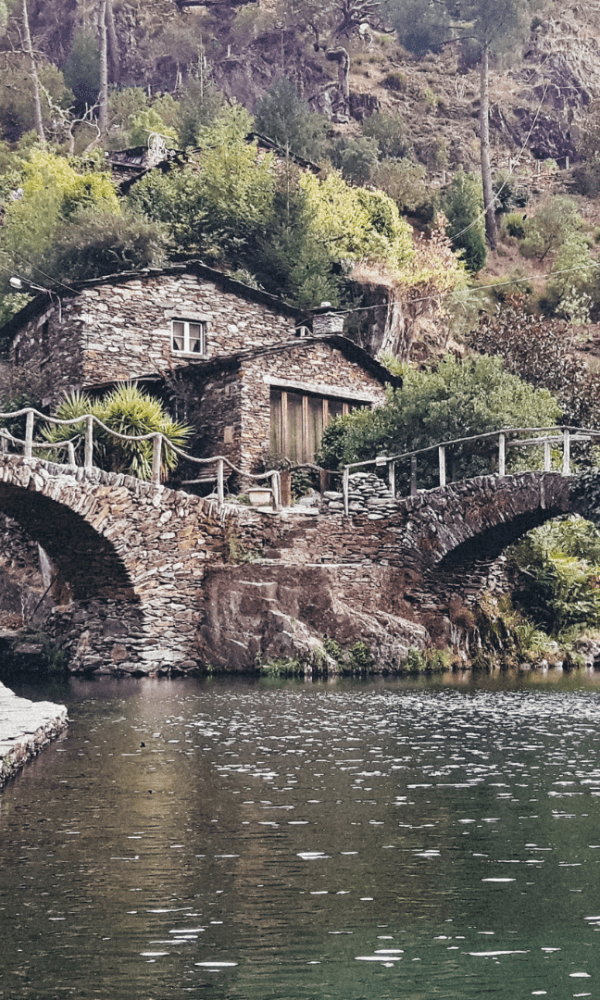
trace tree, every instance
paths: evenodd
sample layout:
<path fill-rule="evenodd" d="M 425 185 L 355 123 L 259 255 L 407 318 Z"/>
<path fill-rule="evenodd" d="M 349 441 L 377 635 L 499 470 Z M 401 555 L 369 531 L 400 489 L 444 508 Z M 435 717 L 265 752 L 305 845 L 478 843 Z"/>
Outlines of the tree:
<path fill-rule="evenodd" d="M 536 0 L 387 0 L 387 9 L 400 30 L 399 36 L 405 45 L 420 54 L 427 48 L 438 48 L 451 41 L 474 47 L 480 66 L 480 132 L 481 170 L 485 216 L 486 237 L 489 247 L 495 248 L 497 240 L 495 205 L 490 160 L 489 119 L 489 58 L 513 45 L 524 30 Z M 409 27 L 402 28 L 399 18 L 408 12 L 413 20 L 405 22 Z"/>
<path fill-rule="evenodd" d="M 584 225 L 584 221 L 580 215 L 575 201 L 567 196 L 557 195 L 539 208 L 533 217 L 526 219 L 524 225 L 525 237 L 519 248 L 522 255 L 526 257 L 535 257 L 541 262 L 549 255 L 558 250 L 568 237 L 579 232 Z"/>
<path fill-rule="evenodd" d="M 135 384 L 124 384 L 111 391 L 99 400 L 94 400 L 85 393 L 77 392 L 70 394 L 57 408 L 54 415 L 60 419 L 69 420 L 81 416 L 92 414 L 108 427 L 120 434 L 138 436 L 160 432 L 175 446 L 183 449 L 191 432 L 189 428 L 173 420 L 165 411 L 161 402 L 138 388 Z M 123 442 L 95 425 L 94 432 L 95 463 L 101 468 L 118 473 L 126 473 L 145 480 L 151 479 L 153 446 L 152 440 L 137 442 Z M 74 425 L 65 426 L 49 424 L 42 432 L 45 440 L 52 442 L 68 440 L 78 432 Z M 161 478 L 165 479 L 178 463 L 178 456 L 171 448 L 163 446 L 161 456 Z"/>
<path fill-rule="evenodd" d="M 27 0 L 22 0 L 21 14 L 23 38 L 23 50 L 29 60 L 30 72 L 33 89 L 35 130 L 39 139 L 43 142 L 45 141 L 45 134 L 42 116 L 40 88 L 38 73 L 32 42 L 29 24 L 29 20 Z"/>
<path fill-rule="evenodd" d="M 575 329 L 563 320 L 551 319 L 530 314 L 526 310 L 526 296 L 520 295 L 511 298 L 493 315 L 482 313 L 478 328 L 471 336 L 468 346 L 484 354 L 502 356 L 507 371 L 519 376 L 535 387 L 549 390 L 558 400 L 563 410 L 563 417 L 567 424 L 600 428 L 600 376 L 590 371 L 584 361 L 576 356 L 577 338 Z"/>
<path fill-rule="evenodd" d="M 324 139 L 327 121 L 323 116 L 313 113 L 307 104 L 298 96 L 297 89 L 293 82 L 285 77 L 275 83 L 257 104 L 255 110 L 255 130 L 273 139 L 285 148 L 296 154 L 313 157 L 317 154 L 319 145 Z"/>
<path fill-rule="evenodd" d="M 455 247 L 463 250 L 466 267 L 473 272 L 477 272 L 484 266 L 486 259 L 486 249 L 483 218 L 483 202 L 481 182 L 476 174 L 467 174 L 461 168 L 453 177 L 452 185 L 443 199 L 442 208 L 448 219 L 447 233 L 451 238 Z"/>
<path fill-rule="evenodd" d="M 441 441 L 476 435 L 503 427 L 550 426 L 560 418 L 560 406 L 547 390 L 535 389 L 506 370 L 501 358 L 479 357 L 462 361 L 447 355 L 434 370 L 424 372 L 404 367 L 402 389 L 389 390 L 386 404 L 379 409 L 358 411 L 331 423 L 324 433 L 319 460 L 327 468 L 335 468 L 346 463 L 371 459 L 382 453 L 392 455 L 428 447 Z M 491 471 L 491 453 L 485 454 L 485 445 L 480 443 L 474 449 L 467 445 L 456 447 L 449 457 L 452 480 Z M 435 486 L 435 457 L 421 460 L 423 480 Z"/>

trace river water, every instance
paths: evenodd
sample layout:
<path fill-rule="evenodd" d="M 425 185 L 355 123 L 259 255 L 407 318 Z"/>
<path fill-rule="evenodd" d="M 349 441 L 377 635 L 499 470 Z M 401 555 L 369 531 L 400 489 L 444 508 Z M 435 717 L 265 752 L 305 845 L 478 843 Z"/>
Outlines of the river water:
<path fill-rule="evenodd" d="M 430 1000 L 436 998 L 600 997 L 600 788 L 600 690 L 596 674 L 552 684 L 532 675 L 523 679 L 419 685 L 399 682 L 318 684 L 185 680 L 72 681 L 63 688 L 37 694 L 68 702 L 71 722 L 66 736 L 43 753 L 0 795 L 0 996 L 9 1000 L 66 998 L 116 1000 L 229 1000 Z"/>

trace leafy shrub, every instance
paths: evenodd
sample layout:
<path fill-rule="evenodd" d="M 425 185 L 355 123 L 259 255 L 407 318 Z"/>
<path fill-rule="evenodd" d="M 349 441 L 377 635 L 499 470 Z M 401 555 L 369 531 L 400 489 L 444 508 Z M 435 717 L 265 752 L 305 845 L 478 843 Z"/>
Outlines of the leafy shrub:
<path fill-rule="evenodd" d="M 535 257 L 542 262 L 549 253 L 553 253 L 560 248 L 568 237 L 577 233 L 582 229 L 584 222 L 579 213 L 576 202 L 567 196 L 558 195 L 553 197 L 549 202 L 539 208 L 534 216 L 525 220 L 525 237 L 520 247 L 520 252 L 526 257 Z"/>
<path fill-rule="evenodd" d="M 466 173 L 461 169 L 454 175 L 452 183 L 442 199 L 442 209 L 448 220 L 447 234 L 451 237 L 455 249 L 463 250 L 465 263 L 468 270 L 476 273 L 484 266 L 487 255 L 483 209 L 483 197 L 481 181 L 479 175 Z"/>
<path fill-rule="evenodd" d="M 565 520 L 548 524 L 536 529 L 511 550 L 511 556 L 521 570 L 521 577 L 514 598 L 530 620 L 551 634 L 558 636 L 572 629 L 597 628 L 600 624 L 600 533 L 596 527 L 578 518 L 570 518 Z"/>
<path fill-rule="evenodd" d="M 319 463 L 330 469 L 338 468 L 347 463 L 371 459 L 380 453 L 397 454 L 428 447 L 438 442 L 473 435 L 504 426 L 550 426 L 558 419 L 561 410 L 548 391 L 533 389 L 520 379 L 504 370 L 503 361 L 498 358 L 480 357 L 460 362 L 448 355 L 431 371 L 405 370 L 403 388 L 388 391 L 386 405 L 372 411 L 360 410 L 330 423 L 323 433 Z M 452 478 L 456 479 L 490 472 L 493 444 L 487 456 L 479 442 L 473 450 L 470 445 L 456 446 L 448 460 Z M 429 460 L 425 457 L 419 460 L 419 480 L 424 485 L 437 486 L 437 456 Z"/>
<path fill-rule="evenodd" d="M 525 236 L 525 216 L 520 212 L 510 212 L 503 217 L 502 222 L 502 233 L 522 240 Z"/>
<path fill-rule="evenodd" d="M 405 159 L 400 160 L 384 159 L 377 167 L 373 175 L 373 182 L 379 188 L 387 193 L 396 203 L 401 212 L 413 214 L 427 222 L 433 219 L 437 208 L 436 193 L 426 182 L 426 170 L 424 166 Z"/>
<path fill-rule="evenodd" d="M 399 115 L 380 112 L 376 112 L 364 120 L 362 128 L 364 137 L 375 139 L 381 157 L 401 158 L 407 155 L 412 148 L 406 138 L 403 125 Z"/>
<path fill-rule="evenodd" d="M 340 139 L 330 154 L 333 165 L 342 170 L 344 178 L 357 185 L 367 184 L 371 179 L 378 162 L 378 147 L 375 138 L 362 137 L 355 139 Z"/>
<path fill-rule="evenodd" d="M 399 71 L 394 71 L 387 74 L 382 81 L 382 85 L 388 89 L 400 92 L 404 92 L 407 87 L 407 78 L 405 74 Z"/>
<path fill-rule="evenodd" d="M 525 207 L 529 199 L 529 190 L 527 186 L 519 182 L 515 175 L 502 171 L 498 171 L 494 178 L 493 188 L 499 210 L 504 213 L 509 212 L 517 208 L 521 208 Z"/>

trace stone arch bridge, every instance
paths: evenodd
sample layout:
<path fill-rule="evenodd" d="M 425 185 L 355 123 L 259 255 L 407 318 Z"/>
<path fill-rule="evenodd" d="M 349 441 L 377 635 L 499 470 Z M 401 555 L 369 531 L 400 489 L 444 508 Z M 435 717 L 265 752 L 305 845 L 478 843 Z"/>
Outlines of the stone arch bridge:
<path fill-rule="evenodd" d="M 40 626 L 69 651 L 71 669 L 76 671 L 165 673 L 193 671 L 207 666 L 251 669 L 257 660 L 284 656 L 319 657 L 324 636 L 335 638 L 344 646 L 363 638 L 383 667 L 398 665 L 410 646 L 425 646 L 429 640 L 428 599 L 439 602 L 441 585 L 459 594 L 474 587 L 472 564 L 476 562 L 480 579 L 505 546 L 545 520 L 577 509 L 569 490 L 570 478 L 554 472 L 530 472 L 517 475 L 481 477 L 395 500 L 374 476 L 351 477 L 355 508 L 345 517 L 337 494 L 326 494 L 319 508 L 295 507 L 274 512 L 208 500 L 125 476 L 5 454 L 0 457 L 0 512 L 46 552 L 50 565 L 47 591 L 55 596 Z M 2 568 L 9 576 L 15 561 L 5 557 Z"/>

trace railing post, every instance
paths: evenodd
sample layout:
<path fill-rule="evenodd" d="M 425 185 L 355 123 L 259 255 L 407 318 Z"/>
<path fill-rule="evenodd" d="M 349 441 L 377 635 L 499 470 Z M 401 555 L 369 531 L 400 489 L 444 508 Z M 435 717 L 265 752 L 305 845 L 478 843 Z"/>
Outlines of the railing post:
<path fill-rule="evenodd" d="M 161 460 L 162 436 L 159 432 L 153 435 L 153 447 L 152 470 L 152 476 L 151 480 L 153 485 L 160 485 L 161 473 Z"/>
<path fill-rule="evenodd" d="M 571 474 L 570 467 L 570 432 L 567 428 L 563 428 L 563 475 L 568 476 Z"/>
<path fill-rule="evenodd" d="M 26 417 L 26 429 L 25 433 L 24 456 L 26 458 L 31 458 L 33 451 L 34 416 L 33 410 L 28 410 Z"/>
<path fill-rule="evenodd" d="M 551 450 L 551 446 L 549 441 L 544 441 L 544 471 L 548 472 L 551 471 L 552 465 Z"/>
<path fill-rule="evenodd" d="M 86 419 L 84 451 L 84 469 L 90 469 L 93 467 L 93 433 L 94 419 L 92 415 L 89 415 Z"/>
<path fill-rule="evenodd" d="M 439 462 L 439 483 L 440 487 L 446 487 L 446 451 L 445 446 L 438 446 Z"/>
<path fill-rule="evenodd" d="M 71 440 L 67 444 L 68 460 L 68 464 L 74 466 L 76 465 L 75 448 Z"/>
<path fill-rule="evenodd" d="M 280 510 L 280 492 L 279 471 L 273 471 L 271 478 L 271 486 L 273 498 L 272 505 L 274 511 L 277 512 Z"/>
<path fill-rule="evenodd" d="M 217 462 L 217 498 L 219 511 L 222 507 L 224 502 L 224 460 L 220 457 Z"/>
<path fill-rule="evenodd" d="M 342 486 L 344 510 L 344 515 L 349 516 L 349 479 L 350 471 L 348 466 L 345 466 L 343 471 Z"/>
<path fill-rule="evenodd" d="M 388 468 L 388 476 L 389 488 L 391 493 L 395 498 L 396 490 L 396 466 L 395 462 L 390 462 Z"/>
<path fill-rule="evenodd" d="M 411 468 L 410 491 L 410 496 L 417 496 L 417 456 L 413 455 L 411 458 Z"/>
<path fill-rule="evenodd" d="M 500 432 L 499 437 L 498 472 L 499 476 L 506 476 L 506 435 Z"/>

